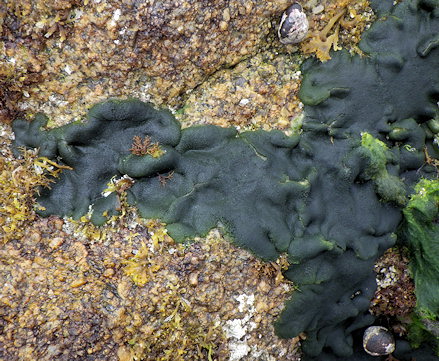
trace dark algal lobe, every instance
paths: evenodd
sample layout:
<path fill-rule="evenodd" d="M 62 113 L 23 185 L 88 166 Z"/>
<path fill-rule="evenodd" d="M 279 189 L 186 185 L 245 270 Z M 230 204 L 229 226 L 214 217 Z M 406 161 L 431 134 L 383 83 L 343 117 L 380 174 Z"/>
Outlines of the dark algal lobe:
<path fill-rule="evenodd" d="M 138 101 L 112 101 L 92 107 L 88 115 L 88 121 L 83 124 L 74 123 L 49 131 L 41 131 L 42 127 L 46 124 L 47 118 L 40 115 L 31 123 L 19 120 L 15 121 L 13 126 L 16 137 L 16 146 L 26 145 L 40 148 L 39 154 L 53 159 L 60 157 L 63 163 L 71 165 L 75 170 L 66 170 L 56 183 L 52 184 L 50 189 L 42 189 L 38 202 L 46 209 L 40 212 L 44 217 L 52 214 L 67 215 L 77 219 L 86 213 L 91 203 L 99 206 L 99 202 L 105 201 L 100 193 L 106 188 L 109 181 L 114 175 L 119 174 L 117 161 L 121 156 L 130 154 L 129 148 L 135 135 L 143 136 L 150 135 L 157 141 L 164 145 L 174 146 L 178 143 L 180 131 L 179 126 L 169 112 L 144 111 L 151 108 Z M 97 216 L 102 224 L 105 220 Z M 135 113 L 136 117 L 129 116 Z"/>
<path fill-rule="evenodd" d="M 74 170 L 65 170 L 51 189 L 43 189 L 38 201 L 45 209 L 40 214 L 82 217 L 93 204 L 92 222 L 102 225 L 110 215 L 116 214 L 117 198 L 114 193 L 106 197 L 101 194 L 113 176 L 130 175 L 136 182 L 127 190 L 129 203 L 137 207 L 142 217 L 163 219 L 173 239 L 181 241 L 205 234 L 216 225 L 231 235 L 235 243 L 248 249 L 265 260 L 273 260 L 287 251 L 291 265 L 285 275 L 298 286 L 276 324 L 276 332 L 283 337 L 293 337 L 304 331 L 308 338 L 302 343 L 306 360 L 375 360 L 360 350 L 357 335 L 374 320 L 367 310 L 375 290 L 374 261 L 395 242 L 394 234 L 402 218 L 402 207 L 418 179 L 435 176 L 435 167 L 425 163 L 424 148 L 432 158 L 439 158 L 438 146 L 433 143 L 438 116 L 439 53 L 437 37 L 439 26 L 438 1 L 406 1 L 391 9 L 392 14 L 375 23 L 365 35 L 360 47 L 370 56 L 362 58 L 337 51 L 325 65 L 311 60 L 303 65 L 304 77 L 300 95 L 306 106 L 302 135 L 289 137 L 278 131 L 261 131 L 238 133 L 235 129 L 212 126 L 199 126 L 181 130 L 177 121 L 168 113 L 136 100 L 119 101 L 111 100 L 97 105 L 90 110 L 86 123 L 69 125 L 51 130 L 43 130 L 46 118 L 38 115 L 32 123 L 17 119 L 13 125 L 16 136 L 15 146 L 39 147 L 39 154 L 71 166 Z M 149 137 L 165 152 L 159 157 L 130 154 L 134 136 Z M 396 353 L 401 360 L 408 360 L 417 353 L 408 353 L 406 343 L 398 341 Z M 379 1 L 375 1 L 381 16 L 389 10 Z M 420 351 L 423 358 L 434 354 L 427 348 Z"/>

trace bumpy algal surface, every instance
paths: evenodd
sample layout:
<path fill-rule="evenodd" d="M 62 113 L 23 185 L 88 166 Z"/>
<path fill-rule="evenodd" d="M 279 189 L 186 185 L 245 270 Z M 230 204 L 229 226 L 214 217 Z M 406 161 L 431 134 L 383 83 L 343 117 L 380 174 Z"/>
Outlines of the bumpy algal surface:
<path fill-rule="evenodd" d="M 159 218 L 166 222 L 170 235 L 179 241 L 206 234 L 212 227 L 220 226 L 233 237 L 235 242 L 268 261 L 287 251 L 292 265 L 285 275 L 300 287 L 292 296 L 276 325 L 278 335 L 289 338 L 306 331 L 307 338 L 303 345 L 305 359 L 326 360 L 366 360 L 370 357 L 358 350 L 353 338 L 374 321 L 367 308 L 375 290 L 374 261 L 395 242 L 394 233 L 403 218 L 401 210 L 419 177 L 435 177 L 435 168 L 425 162 L 425 148 L 431 158 L 439 158 L 439 150 L 433 139 L 437 137 L 439 88 L 439 1 L 406 1 L 393 8 L 386 2 L 378 1 L 376 9 L 382 18 L 365 34 L 361 46 L 368 57 L 352 57 L 343 52 L 333 53 L 331 61 L 324 64 L 312 61 L 305 64 L 301 98 L 307 107 L 302 135 L 289 137 L 278 131 L 237 133 L 236 129 L 202 126 L 180 130 L 180 126 L 167 111 L 158 111 L 141 101 L 108 101 L 92 108 L 85 124 L 72 124 L 53 130 L 44 131 L 45 117 L 39 116 L 31 123 L 15 120 L 16 146 L 40 147 L 40 154 L 71 166 L 74 170 L 65 170 L 51 189 L 43 189 L 38 201 L 46 209 L 40 212 L 46 216 L 52 214 L 80 217 L 93 205 L 92 220 L 97 224 L 105 223 L 106 217 L 117 213 L 117 196 L 113 193 L 106 197 L 101 194 L 113 176 L 130 175 L 136 182 L 127 190 L 129 203 L 137 206 L 141 215 L 147 218 Z M 133 136 L 150 137 L 166 152 L 158 158 L 130 154 Z M 399 343 L 396 353 L 401 360 L 411 359 L 405 343 Z M 424 349 L 423 357 L 433 353 Z"/>

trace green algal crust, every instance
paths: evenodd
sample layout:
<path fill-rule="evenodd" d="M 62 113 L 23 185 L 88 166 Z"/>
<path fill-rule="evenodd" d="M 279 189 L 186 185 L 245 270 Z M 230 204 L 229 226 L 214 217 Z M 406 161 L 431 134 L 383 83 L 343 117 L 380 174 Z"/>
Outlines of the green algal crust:
<path fill-rule="evenodd" d="M 369 179 L 374 181 L 376 185 L 376 191 L 384 201 L 393 201 L 400 205 L 404 205 L 406 202 L 406 190 L 403 181 L 398 177 L 394 175 L 390 175 L 387 169 L 387 163 L 393 160 L 393 155 L 384 142 L 374 138 L 370 133 L 365 132 L 361 134 L 361 144 L 364 155 L 369 161 L 364 177 L 365 179 Z"/>
<path fill-rule="evenodd" d="M 411 269 L 415 280 L 417 300 L 417 307 L 421 312 L 425 312 L 430 314 L 439 315 L 439 208 L 439 180 L 427 180 L 423 179 L 415 186 L 415 192 L 411 197 L 407 207 L 403 209 L 404 219 L 404 237 L 407 241 L 412 254 L 411 261 Z"/>
<path fill-rule="evenodd" d="M 416 347 L 422 339 L 435 338 L 437 351 L 439 343 L 439 183 L 438 179 L 431 180 L 421 179 L 415 188 L 415 192 L 411 197 L 407 205 L 403 210 L 404 220 L 401 230 L 401 237 L 406 243 L 411 253 L 411 260 L 410 269 L 415 281 L 415 288 L 417 300 L 415 321 L 410 330 L 410 338 Z"/>
<path fill-rule="evenodd" d="M 206 234 L 212 227 L 219 226 L 232 236 L 235 243 L 250 250 L 263 259 L 272 260 L 286 252 L 292 265 L 284 274 L 298 286 L 275 326 L 281 337 L 293 337 L 304 331 L 307 337 L 303 343 L 304 359 L 323 360 L 367 360 L 371 358 L 358 350 L 355 341 L 364 327 L 374 322 L 368 310 L 376 285 L 372 268 L 376 259 L 395 243 L 395 233 L 402 219 L 402 208 L 420 178 L 433 179 L 437 176 L 434 160 L 439 159 L 435 122 L 438 118 L 439 82 L 439 50 L 437 36 L 439 25 L 439 1 L 410 0 L 393 7 L 390 0 L 378 0 L 374 2 L 381 18 L 364 35 L 361 47 L 368 57 L 351 56 L 343 52 L 335 52 L 329 62 L 308 61 L 303 67 L 304 78 L 300 94 L 306 106 L 301 135 L 289 137 L 278 131 L 237 133 L 236 129 L 202 126 L 181 129 L 171 114 L 136 100 L 103 102 L 92 108 L 85 123 L 68 125 L 54 130 L 44 130 L 46 119 L 40 115 L 31 123 L 15 120 L 16 146 L 40 147 L 40 155 L 63 162 L 74 170 L 65 170 L 51 189 L 42 189 L 37 202 L 46 209 L 40 211 L 42 215 L 58 214 L 80 218 L 92 207 L 92 222 L 100 225 L 117 212 L 117 194 L 104 192 L 113 177 L 131 176 L 135 183 L 127 191 L 127 200 L 146 218 L 159 218 L 165 222 L 171 236 L 179 242 Z M 163 153 L 158 158 L 131 152 L 135 136 L 158 144 Z M 396 354 L 399 360 L 409 360 L 412 355 L 404 344 L 397 344 Z"/>

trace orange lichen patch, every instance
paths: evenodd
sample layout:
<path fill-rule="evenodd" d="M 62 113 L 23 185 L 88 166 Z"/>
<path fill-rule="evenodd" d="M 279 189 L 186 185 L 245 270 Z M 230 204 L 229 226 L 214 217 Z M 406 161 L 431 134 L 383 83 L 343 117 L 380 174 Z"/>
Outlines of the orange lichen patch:
<path fill-rule="evenodd" d="M 72 168 L 60 165 L 44 157 L 38 157 L 36 150 L 28 150 L 22 149 L 23 159 L 14 159 L 8 149 L 0 157 L 0 230 L 0 242 L 4 243 L 12 239 L 20 238 L 26 223 L 35 219 L 34 204 L 35 200 L 33 196 L 40 186 L 48 187 L 52 180 L 48 176 L 56 178 L 63 169 L 70 169 Z"/>
<path fill-rule="evenodd" d="M 335 51 L 342 49 L 341 44 L 347 45 L 356 52 L 361 53 L 356 44 L 361 40 L 361 35 L 367 24 L 371 19 L 371 13 L 368 0 L 355 1 L 351 0 L 331 0 L 326 2 L 325 11 L 320 15 L 314 15 L 311 20 L 311 30 L 306 40 L 301 43 L 301 51 L 305 54 L 314 54 L 322 61 L 326 61 L 330 59 L 330 53 L 331 49 Z"/>

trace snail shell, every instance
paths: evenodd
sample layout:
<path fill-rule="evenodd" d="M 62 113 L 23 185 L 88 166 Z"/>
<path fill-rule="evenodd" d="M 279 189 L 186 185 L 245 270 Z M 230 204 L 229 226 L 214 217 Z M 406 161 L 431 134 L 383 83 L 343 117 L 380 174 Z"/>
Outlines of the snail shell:
<path fill-rule="evenodd" d="M 365 331 L 363 337 L 363 347 L 365 351 L 369 354 L 373 356 L 377 356 L 388 355 L 392 353 L 395 349 L 395 341 L 393 336 L 385 327 L 379 326 L 369 326 Z"/>
<path fill-rule="evenodd" d="M 306 15 L 302 8 L 300 4 L 294 3 L 284 11 L 278 29 L 278 36 L 281 43 L 286 44 L 292 44 L 301 42 L 305 37 L 308 31 L 309 25 Z"/>

